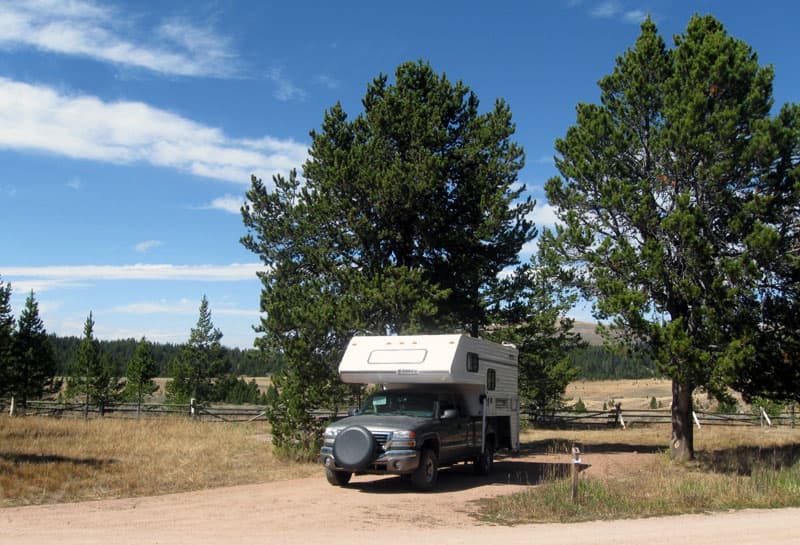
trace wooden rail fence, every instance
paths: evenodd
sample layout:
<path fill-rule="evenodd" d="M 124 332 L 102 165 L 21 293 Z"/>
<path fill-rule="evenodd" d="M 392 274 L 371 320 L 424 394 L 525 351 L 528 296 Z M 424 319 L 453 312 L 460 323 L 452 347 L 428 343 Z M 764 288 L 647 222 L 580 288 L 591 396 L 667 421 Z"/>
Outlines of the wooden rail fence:
<path fill-rule="evenodd" d="M 0 411 L 20 415 L 40 415 L 56 417 L 121 418 L 133 419 L 143 417 L 148 418 L 170 416 L 184 416 L 206 421 L 229 422 L 244 422 L 267 421 L 265 406 L 241 405 L 209 405 L 192 402 L 188 404 L 143 404 L 139 407 L 131 403 L 116 403 L 107 405 L 101 410 L 98 406 L 58 401 L 28 401 L 25 408 L 14 407 L 13 400 L 0 400 Z M 521 419 L 537 427 L 574 428 L 586 428 L 627 427 L 632 425 L 667 424 L 672 421 L 669 409 L 639 410 L 624 410 L 620 407 L 609 410 L 577 412 L 573 410 L 566 410 L 539 412 L 523 409 Z M 770 416 L 761 408 L 757 414 L 746 413 L 726 414 L 697 411 L 693 413 L 693 420 L 696 426 L 796 426 L 797 416 L 793 413 L 784 413 Z M 346 408 L 336 412 L 320 409 L 311 412 L 317 420 L 328 420 L 341 418 L 347 415 Z"/>
<path fill-rule="evenodd" d="M 83 403 L 35 400 L 27 402 L 25 408 L 14 408 L 16 415 L 61 417 L 70 418 L 97 418 L 101 417 L 130 419 L 172 416 L 185 416 L 207 421 L 232 422 L 249 422 L 266 419 L 265 407 L 248 405 L 205 405 L 192 402 L 188 404 L 158 404 L 150 403 L 139 405 L 131 403 L 119 403 L 109 404 L 101 408 L 95 405 L 87 406 Z M 11 412 L 12 402 L 3 400 L 0 404 L 0 411 Z"/>
<path fill-rule="evenodd" d="M 530 423 L 536 426 L 573 428 L 578 427 L 594 428 L 607 427 L 627 427 L 633 425 L 666 424 L 671 423 L 671 414 L 669 409 L 631 410 L 618 409 L 580 412 L 569 410 L 546 412 L 525 411 L 525 416 Z M 693 422 L 697 427 L 718 425 L 731 426 L 788 426 L 795 427 L 797 418 L 794 413 L 784 413 L 770 416 L 762 409 L 758 407 L 758 414 L 745 413 L 725 414 L 700 411 L 693 412 Z"/>

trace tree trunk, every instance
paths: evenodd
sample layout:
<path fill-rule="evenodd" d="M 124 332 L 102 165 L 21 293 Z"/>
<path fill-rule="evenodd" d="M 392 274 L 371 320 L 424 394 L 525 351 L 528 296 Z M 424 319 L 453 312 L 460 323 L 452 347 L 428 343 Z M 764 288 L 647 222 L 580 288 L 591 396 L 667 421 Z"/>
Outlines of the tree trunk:
<path fill-rule="evenodd" d="M 685 461 L 693 459 L 694 455 L 692 417 L 692 397 L 693 387 L 689 384 L 672 379 L 672 402 L 671 411 L 672 437 L 670 448 L 671 457 L 676 460 Z"/>

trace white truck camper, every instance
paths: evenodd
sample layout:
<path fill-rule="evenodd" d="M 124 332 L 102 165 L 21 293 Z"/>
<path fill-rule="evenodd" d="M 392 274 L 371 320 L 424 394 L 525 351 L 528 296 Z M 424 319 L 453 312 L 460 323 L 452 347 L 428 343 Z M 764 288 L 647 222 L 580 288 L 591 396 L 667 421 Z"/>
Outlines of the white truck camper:
<path fill-rule="evenodd" d="M 357 336 L 352 339 L 345 352 L 339 367 L 340 378 L 343 382 L 381 385 L 386 389 L 420 388 L 424 385 L 446 386 L 459 394 L 465 403 L 465 408 L 470 416 L 507 421 L 508 439 L 498 446 L 517 451 L 519 446 L 518 351 L 514 345 L 497 343 L 465 335 L 446 335 L 388 336 Z"/>
<path fill-rule="evenodd" d="M 339 366 L 339 373 L 343 382 L 379 385 L 383 388 L 367 400 L 357 414 L 334 423 L 326 429 L 323 448 L 320 454 L 330 484 L 342 486 L 348 483 L 353 473 L 391 473 L 410 476 L 412 485 L 421 490 L 429 490 L 435 485 L 438 467 L 474 461 L 476 474 L 487 474 L 491 470 L 496 449 L 519 450 L 518 350 L 513 345 L 499 344 L 478 338 L 456 335 L 354 336 L 348 345 Z"/>

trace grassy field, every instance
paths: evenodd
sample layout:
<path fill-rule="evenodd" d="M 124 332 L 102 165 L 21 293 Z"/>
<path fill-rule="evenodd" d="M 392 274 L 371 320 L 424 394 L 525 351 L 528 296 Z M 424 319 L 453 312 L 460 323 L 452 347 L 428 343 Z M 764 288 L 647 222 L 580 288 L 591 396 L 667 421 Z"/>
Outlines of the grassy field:
<path fill-rule="evenodd" d="M 755 427 L 707 427 L 695 433 L 696 460 L 688 463 L 678 463 L 671 461 L 663 448 L 670 431 L 666 425 L 625 430 L 556 432 L 529 430 L 522 438 L 527 445 L 564 458 L 573 444 L 581 445 L 583 462 L 601 461 L 602 466 L 580 476 L 577 500 L 571 500 L 571 480 L 558 478 L 546 479 L 538 486 L 522 493 L 483 500 L 478 516 L 481 520 L 502 524 L 561 522 L 644 517 L 750 508 L 800 507 L 800 430 L 785 428 L 767 430 Z"/>
<path fill-rule="evenodd" d="M 503 524 L 633 517 L 742 508 L 800 505 L 800 429 L 744 427 L 731 428 L 706 426 L 695 432 L 696 462 L 677 465 L 663 454 L 671 433 L 667 425 L 616 430 L 526 430 L 521 437 L 525 453 L 567 461 L 572 444 L 580 444 L 584 459 L 593 468 L 581 475 L 579 502 L 569 501 L 569 483 L 560 479 L 546 480 L 525 493 L 482 502 L 479 516 L 484 520 Z M 282 461 L 272 455 L 267 423 L 235 424 L 193 421 L 183 418 L 157 418 L 138 420 L 96 419 L 90 420 L 0 416 L 0 507 L 154 495 L 248 483 L 257 483 L 314 475 L 319 477 L 320 467 L 315 464 L 299 464 Z M 636 399 L 649 399 L 666 386 L 660 381 L 617 381 L 613 383 L 577 383 L 569 387 L 593 403 L 610 398 L 622 401 L 625 408 Z"/>
<path fill-rule="evenodd" d="M 91 420 L 40 418 L 11 418 L 0 416 L 0 506 L 71 502 L 110 498 L 154 495 L 247 483 L 255 483 L 318 474 L 318 466 L 289 463 L 275 459 L 266 440 L 268 429 L 266 423 L 238 424 L 203 423 L 181 418 L 160 418 L 137 421 L 104 419 Z"/>
<path fill-rule="evenodd" d="M 621 403 L 623 410 L 649 409 L 652 397 L 661 403 L 661 407 L 669 407 L 671 400 L 671 381 L 663 379 L 630 379 L 628 380 L 579 381 L 571 382 L 566 389 L 565 396 L 573 403 L 581 399 L 588 410 L 601 410 L 605 402 L 609 407 L 613 405 L 612 401 Z"/>

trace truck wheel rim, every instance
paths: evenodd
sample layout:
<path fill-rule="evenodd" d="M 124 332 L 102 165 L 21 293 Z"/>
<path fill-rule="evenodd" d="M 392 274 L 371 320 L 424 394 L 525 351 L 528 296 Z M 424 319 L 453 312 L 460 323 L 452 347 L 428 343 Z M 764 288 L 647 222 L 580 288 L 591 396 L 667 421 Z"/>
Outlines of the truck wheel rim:
<path fill-rule="evenodd" d="M 435 469 L 433 462 L 430 458 L 427 458 L 425 466 L 425 470 L 426 480 L 430 481 L 433 477 Z"/>

